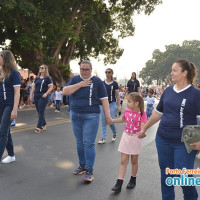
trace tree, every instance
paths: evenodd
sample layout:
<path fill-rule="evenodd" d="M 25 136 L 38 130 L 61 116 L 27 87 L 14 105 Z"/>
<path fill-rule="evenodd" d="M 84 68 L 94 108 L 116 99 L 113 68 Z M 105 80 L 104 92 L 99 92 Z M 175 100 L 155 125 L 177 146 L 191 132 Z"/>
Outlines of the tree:
<path fill-rule="evenodd" d="M 134 27 L 132 19 L 133 12 L 139 12 L 144 11 L 147 15 L 153 11 L 155 6 L 161 3 L 161 0 L 153 0 L 149 1 L 145 0 L 59 0 L 54 1 L 50 0 L 0 0 L 0 42 L 4 48 L 9 48 L 14 54 L 20 67 L 30 69 L 33 73 L 37 74 L 39 65 L 46 64 L 49 66 L 50 75 L 56 83 L 63 85 L 65 79 L 69 76 L 70 70 L 70 61 L 74 59 L 82 60 L 83 58 L 93 57 L 97 58 L 100 54 L 104 55 L 104 60 L 105 64 L 110 63 L 114 64 L 123 53 L 123 49 L 119 48 L 119 38 L 123 38 L 134 34 Z M 6 46 L 5 40 L 10 40 L 10 44 Z"/>
<path fill-rule="evenodd" d="M 148 85 L 152 84 L 152 81 L 157 81 L 157 84 L 160 85 L 165 82 L 167 77 L 171 72 L 171 67 L 174 62 L 178 59 L 181 58 L 189 60 L 189 61 L 194 63 L 197 67 L 198 71 L 200 71 L 200 41 L 196 40 L 191 40 L 193 41 L 183 41 L 182 46 L 176 44 L 172 44 L 165 47 L 167 49 L 163 52 L 157 49 L 155 50 L 154 51 L 152 55 L 152 59 L 146 62 L 145 66 L 142 70 L 139 75 L 139 77 L 143 79 L 144 83 Z M 198 82 L 200 79 L 200 73 L 197 78 Z"/>

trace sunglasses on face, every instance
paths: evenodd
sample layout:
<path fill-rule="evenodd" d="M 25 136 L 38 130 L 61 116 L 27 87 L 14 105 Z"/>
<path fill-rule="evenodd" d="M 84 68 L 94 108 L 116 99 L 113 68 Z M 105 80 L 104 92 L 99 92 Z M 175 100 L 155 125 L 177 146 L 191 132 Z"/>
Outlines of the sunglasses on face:
<path fill-rule="evenodd" d="M 80 68 L 80 71 L 84 72 L 88 72 L 92 69 L 86 68 L 88 69 Z"/>
<path fill-rule="evenodd" d="M 111 74 L 111 71 L 107 71 L 104 73 L 108 74 Z"/>

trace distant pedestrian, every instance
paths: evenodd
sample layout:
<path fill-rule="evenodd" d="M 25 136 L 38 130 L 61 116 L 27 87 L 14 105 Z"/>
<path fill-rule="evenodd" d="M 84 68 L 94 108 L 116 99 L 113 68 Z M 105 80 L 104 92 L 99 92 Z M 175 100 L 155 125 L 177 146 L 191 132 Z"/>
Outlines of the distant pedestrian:
<path fill-rule="evenodd" d="M 147 119 L 149 119 L 153 112 L 153 111 L 155 104 L 155 100 L 154 95 L 153 97 L 154 91 L 151 89 L 150 89 L 146 98 L 145 97 L 145 101 L 147 101 L 146 111 L 147 117 Z"/>
<path fill-rule="evenodd" d="M 84 176 L 84 181 L 89 181 L 90 183 L 93 179 L 93 168 L 95 160 L 96 153 L 95 146 L 95 141 L 98 130 L 99 124 L 100 114 L 100 110 L 99 106 L 101 102 L 104 110 L 107 123 L 109 124 L 113 121 L 110 116 L 109 105 L 106 89 L 101 79 L 95 76 L 92 76 L 92 65 L 90 61 L 86 60 L 81 62 L 80 67 L 80 75 L 75 76 L 71 79 L 63 89 L 63 95 L 70 95 L 70 115 L 73 131 L 76 139 L 79 162 L 80 166 L 74 171 L 74 175 L 86 174 Z"/>
<path fill-rule="evenodd" d="M 4 50 L 0 52 L 0 64 L 1 68 L 0 81 L 0 161 L 2 158 L 3 154 L 6 148 L 8 155 L 4 160 L 3 158 L 2 163 L 10 163 L 16 160 L 14 152 L 12 137 L 10 133 L 10 127 L 12 120 L 16 119 L 17 117 L 17 111 L 19 102 L 20 94 L 21 77 L 18 71 L 16 63 L 13 55 L 11 51 L 7 50 Z"/>
<path fill-rule="evenodd" d="M 124 97 L 125 97 L 127 92 L 128 94 L 132 92 L 136 92 L 140 93 L 140 83 L 138 79 L 137 81 L 136 73 L 134 72 L 132 72 L 131 79 L 128 81 L 126 89 L 124 93 Z"/>
<path fill-rule="evenodd" d="M 144 101 L 142 97 L 139 93 L 135 92 L 131 93 L 127 96 L 127 108 L 121 118 L 113 119 L 113 123 L 121 123 L 125 122 L 125 125 L 123 135 L 122 135 L 118 150 L 121 154 L 121 160 L 118 177 L 117 182 L 113 188 L 112 187 L 112 191 L 116 192 L 120 192 L 123 182 L 126 171 L 127 165 L 129 161 L 129 157 L 131 157 L 132 168 L 132 172 L 130 180 L 126 188 L 131 189 L 135 187 L 136 183 L 136 177 L 138 169 L 138 157 L 142 150 L 142 140 L 138 138 L 138 134 L 147 121 L 146 113 L 144 111 Z"/>
<path fill-rule="evenodd" d="M 46 130 L 45 111 L 46 107 L 48 103 L 49 97 L 51 95 L 49 95 L 53 88 L 53 84 L 51 79 L 49 75 L 48 68 L 46 65 L 42 65 L 39 67 L 39 71 L 37 76 L 34 82 L 34 85 L 33 85 L 30 97 L 31 98 L 30 100 L 32 101 L 32 97 L 34 92 L 34 103 L 36 107 L 39 117 L 37 125 L 37 128 L 35 129 L 35 133 L 39 133 L 43 130 Z"/>
<path fill-rule="evenodd" d="M 56 91 L 55 92 L 55 112 L 60 112 L 62 97 L 62 92 L 60 87 L 57 87 Z"/>
<path fill-rule="evenodd" d="M 121 108 L 120 102 L 119 89 L 118 83 L 113 79 L 113 71 L 111 68 L 107 68 L 105 72 L 106 76 L 106 80 L 104 81 L 103 82 L 105 86 L 107 91 L 109 104 L 110 112 L 111 117 L 114 118 L 116 117 Z M 102 105 L 100 105 L 101 115 L 101 139 L 98 143 L 98 144 L 102 144 L 106 143 L 107 129 L 106 119 Z M 110 127 L 112 131 L 112 141 L 115 141 L 117 136 L 117 133 L 116 124 L 111 124 Z"/>

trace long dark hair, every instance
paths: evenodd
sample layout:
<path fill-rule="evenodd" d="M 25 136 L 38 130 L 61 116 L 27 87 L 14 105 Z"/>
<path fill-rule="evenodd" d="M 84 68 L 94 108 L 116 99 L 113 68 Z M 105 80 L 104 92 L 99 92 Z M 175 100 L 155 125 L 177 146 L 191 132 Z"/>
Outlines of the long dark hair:
<path fill-rule="evenodd" d="M 133 80 L 132 77 L 133 73 L 135 74 L 135 79 L 134 80 L 137 80 L 136 73 L 136 72 L 132 72 L 132 74 L 130 80 Z"/>
<path fill-rule="evenodd" d="M 1 57 L 2 55 L 3 61 L 2 70 L 3 74 L 1 78 L 3 79 L 5 78 L 9 78 L 10 74 L 13 69 L 15 70 L 19 70 L 17 69 L 17 65 L 14 57 L 11 51 L 9 50 L 4 50 L 0 52 Z"/>

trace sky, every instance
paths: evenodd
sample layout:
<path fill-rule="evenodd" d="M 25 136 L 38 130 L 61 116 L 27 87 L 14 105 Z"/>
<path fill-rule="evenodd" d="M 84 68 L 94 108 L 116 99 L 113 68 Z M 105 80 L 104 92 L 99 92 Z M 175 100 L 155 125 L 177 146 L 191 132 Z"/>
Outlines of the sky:
<path fill-rule="evenodd" d="M 134 36 L 128 37 L 120 40 L 119 46 L 125 50 L 123 54 L 116 64 L 112 65 L 104 65 L 103 61 L 97 61 L 96 59 L 90 58 L 93 66 L 93 72 L 97 72 L 97 73 L 103 80 L 105 77 L 105 69 L 109 67 L 114 70 L 114 76 L 118 79 L 130 79 L 131 74 L 133 71 L 138 74 L 140 70 L 144 67 L 146 62 L 152 58 L 152 54 L 155 49 L 163 51 L 165 50 L 165 45 L 175 44 L 179 44 L 181 45 L 184 40 L 200 40 L 200 25 L 199 27 L 200 14 L 199 10 L 200 6 L 200 0 L 163 0 L 162 4 L 155 7 L 155 9 L 151 15 L 137 14 L 133 16 L 133 20 L 135 27 L 135 32 Z M 72 72 L 79 73 L 79 66 L 77 61 L 71 61 L 71 66 Z"/>

